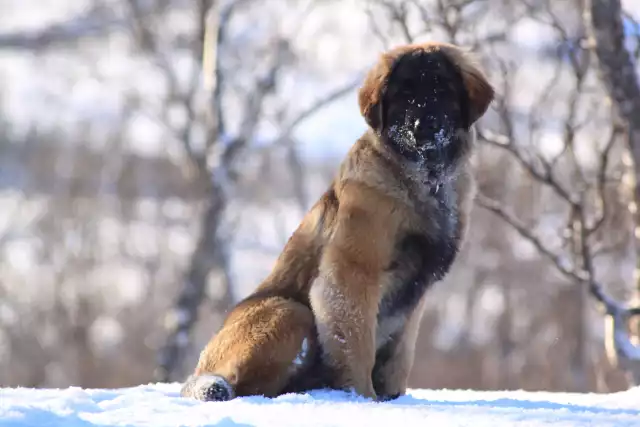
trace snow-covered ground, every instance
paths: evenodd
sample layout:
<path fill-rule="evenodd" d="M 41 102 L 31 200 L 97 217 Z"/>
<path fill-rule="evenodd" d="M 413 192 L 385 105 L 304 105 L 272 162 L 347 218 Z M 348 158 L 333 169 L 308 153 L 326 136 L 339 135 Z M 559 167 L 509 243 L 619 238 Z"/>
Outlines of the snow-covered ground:
<path fill-rule="evenodd" d="M 73 388 L 57 390 L 47 389 L 0 389 L 0 427 L 43 426 L 85 427 L 96 426 L 221 426 L 271 426 L 275 427 L 296 426 L 383 426 L 387 427 L 430 426 L 444 427 L 449 426 L 497 427 L 518 425 L 527 426 L 640 426 L 640 388 L 613 394 L 589 394 L 453 391 L 445 390 L 411 390 L 409 395 L 392 402 L 376 403 L 351 396 L 344 393 L 320 391 L 301 395 L 287 395 L 274 399 L 258 397 L 241 398 L 228 402 L 203 403 L 178 397 L 179 384 L 157 384 L 124 389 L 87 389 Z"/>

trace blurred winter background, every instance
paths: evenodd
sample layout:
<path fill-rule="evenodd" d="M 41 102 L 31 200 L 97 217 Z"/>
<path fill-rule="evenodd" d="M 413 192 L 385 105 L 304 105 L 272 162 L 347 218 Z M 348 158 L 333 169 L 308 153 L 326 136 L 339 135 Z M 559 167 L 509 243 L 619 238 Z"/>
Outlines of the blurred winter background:
<path fill-rule="evenodd" d="M 327 186 L 343 155 L 366 127 L 357 107 L 356 91 L 364 73 L 384 48 L 409 41 L 433 40 L 454 42 L 475 50 L 497 89 L 498 98 L 482 122 L 476 169 L 480 191 L 467 244 L 447 279 L 432 290 L 420 333 L 411 387 L 593 391 L 626 390 L 639 368 L 632 344 L 639 327 L 630 320 L 613 341 L 606 327 L 615 316 L 605 316 L 593 296 L 600 289 L 618 301 L 634 304 L 640 294 L 640 276 L 634 273 L 640 250 L 635 241 L 634 163 L 623 116 L 619 116 L 603 82 L 580 0 L 22 0 L 0 0 L 0 386 L 61 387 L 122 387 L 158 380 L 180 381 L 194 366 L 201 348 L 219 326 L 224 312 L 265 278 L 285 242 L 306 211 Z M 640 2 L 622 1 L 626 51 L 635 64 L 640 53 Z"/>

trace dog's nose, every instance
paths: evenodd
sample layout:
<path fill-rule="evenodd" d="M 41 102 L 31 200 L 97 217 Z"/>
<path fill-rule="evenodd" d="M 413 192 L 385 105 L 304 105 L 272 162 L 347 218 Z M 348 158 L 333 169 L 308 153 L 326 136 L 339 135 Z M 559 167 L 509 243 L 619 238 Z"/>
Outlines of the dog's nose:
<path fill-rule="evenodd" d="M 446 124 L 434 119 L 433 120 L 417 119 L 414 124 L 414 134 L 418 144 L 424 146 L 425 149 L 433 149 L 433 150 L 442 148 L 448 144 L 448 133 L 446 130 Z"/>

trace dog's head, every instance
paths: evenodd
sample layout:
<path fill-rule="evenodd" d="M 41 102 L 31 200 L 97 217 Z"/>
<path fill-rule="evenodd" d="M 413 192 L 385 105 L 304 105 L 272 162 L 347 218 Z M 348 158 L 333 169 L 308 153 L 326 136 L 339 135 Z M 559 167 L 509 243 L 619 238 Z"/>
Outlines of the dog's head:
<path fill-rule="evenodd" d="M 471 138 L 469 134 L 472 126 L 486 111 L 494 96 L 494 90 L 483 74 L 459 47 L 447 44 L 427 43 L 401 46 L 383 54 L 380 60 L 369 72 L 359 92 L 359 101 L 361 112 L 368 124 L 379 136 L 383 142 L 408 159 L 426 165 L 432 179 L 442 181 L 443 176 L 468 150 Z"/>

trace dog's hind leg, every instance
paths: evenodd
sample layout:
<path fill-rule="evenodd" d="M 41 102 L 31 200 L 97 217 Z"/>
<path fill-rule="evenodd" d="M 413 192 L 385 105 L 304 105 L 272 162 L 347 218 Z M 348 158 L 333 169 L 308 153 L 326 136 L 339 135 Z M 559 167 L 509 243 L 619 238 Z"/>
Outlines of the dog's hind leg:
<path fill-rule="evenodd" d="M 315 360 L 317 349 L 317 342 L 313 314 L 309 308 L 295 301 L 276 296 L 249 298 L 236 306 L 228 316 L 222 328 L 211 340 L 202 352 L 194 374 L 189 377 L 183 386 L 181 395 L 202 400 L 228 400 L 238 396 L 259 395 L 274 397 L 281 393 L 295 376 L 304 372 Z"/>

